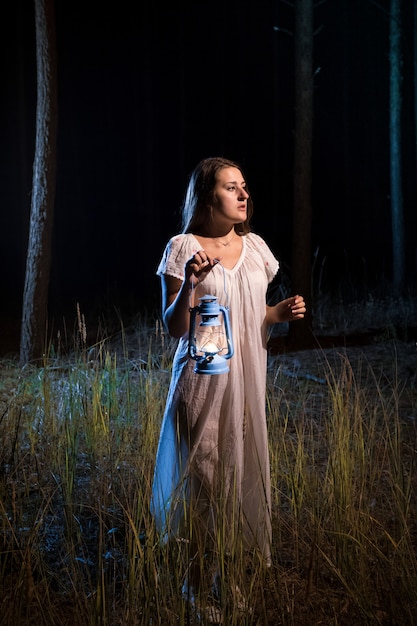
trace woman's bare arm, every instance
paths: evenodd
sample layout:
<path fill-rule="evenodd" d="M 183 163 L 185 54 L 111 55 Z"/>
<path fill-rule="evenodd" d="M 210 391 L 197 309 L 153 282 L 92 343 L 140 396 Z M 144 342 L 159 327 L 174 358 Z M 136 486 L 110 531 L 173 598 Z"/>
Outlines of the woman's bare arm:
<path fill-rule="evenodd" d="M 193 303 L 189 300 L 192 296 L 192 281 L 182 280 L 166 275 L 161 276 L 162 286 L 162 311 L 164 323 L 170 335 L 175 338 L 179 338 L 188 332 L 189 326 L 189 310 Z"/>
<path fill-rule="evenodd" d="M 161 276 L 162 286 L 162 310 L 164 323 L 170 335 L 175 338 L 179 338 L 188 333 L 190 316 L 189 309 L 194 306 L 194 296 L 193 289 L 198 283 L 201 277 L 211 270 L 218 260 L 209 258 L 204 250 L 200 250 L 189 259 L 185 265 L 185 276 L 183 280 L 167 275 Z"/>

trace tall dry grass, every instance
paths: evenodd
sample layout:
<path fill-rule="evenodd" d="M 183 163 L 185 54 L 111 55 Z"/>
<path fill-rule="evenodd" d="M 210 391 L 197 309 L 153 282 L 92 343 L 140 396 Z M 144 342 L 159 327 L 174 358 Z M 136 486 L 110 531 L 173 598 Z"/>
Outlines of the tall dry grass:
<path fill-rule="evenodd" d="M 88 346 L 81 315 L 71 354 L 64 355 L 58 341 L 50 344 L 42 366 L 20 369 L 13 359 L 0 362 L 0 626 L 12 626 L 29 624 L 103 626 L 195 623 L 179 593 L 191 554 L 186 543 L 162 546 L 155 533 L 149 509 L 154 459 L 169 380 L 173 346 L 157 321 L 121 330 L 118 339 L 100 339 Z M 393 345 L 392 357 L 381 371 L 362 358 L 353 365 L 346 353 L 311 352 L 303 372 L 290 370 L 279 356 L 269 359 L 267 402 L 273 494 L 273 565 L 266 571 L 254 556 L 237 550 L 223 583 L 226 596 L 224 624 L 290 625 L 327 624 L 417 624 L 416 503 L 416 402 L 415 377 L 406 384 L 398 375 L 398 362 Z M 237 583 L 244 592 L 251 610 L 241 611 L 228 591 Z M 209 571 L 213 563 L 201 552 L 201 569 Z M 219 532 L 218 554 L 222 563 L 226 558 Z"/>

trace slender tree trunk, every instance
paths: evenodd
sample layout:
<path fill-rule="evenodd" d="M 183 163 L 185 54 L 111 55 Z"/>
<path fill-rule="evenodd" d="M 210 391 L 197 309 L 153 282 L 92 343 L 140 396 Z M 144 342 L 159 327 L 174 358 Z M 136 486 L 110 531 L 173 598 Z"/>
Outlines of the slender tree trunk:
<path fill-rule="evenodd" d="M 390 164 L 392 235 L 393 245 L 393 276 L 394 288 L 399 294 L 404 284 L 405 264 L 403 210 L 402 177 L 401 138 L 401 116 L 402 108 L 401 85 L 401 67 L 402 63 L 401 46 L 401 0 L 391 0 L 390 7 L 390 28 L 389 32 L 390 44 L 389 60 L 390 64 Z"/>
<path fill-rule="evenodd" d="M 306 300 L 308 309 L 307 317 L 303 322 L 290 324 L 290 342 L 299 345 L 309 342 L 311 335 L 311 241 L 312 209 L 311 198 L 312 176 L 313 97 L 313 0 L 295 0 L 295 142 L 294 165 L 294 206 L 291 274 L 292 292 L 296 294 L 302 294 Z"/>
<path fill-rule="evenodd" d="M 413 104 L 414 106 L 414 124 L 415 156 L 416 168 L 417 166 L 417 0 L 414 0 L 413 9 L 414 28 L 413 31 L 413 78 L 414 100 Z"/>
<path fill-rule="evenodd" d="M 351 133 L 350 104 L 351 106 L 350 73 L 350 48 L 348 34 L 350 25 L 349 20 L 350 16 L 349 11 L 349 0 L 343 0 L 343 4 L 342 8 L 345 27 L 343 30 L 343 54 L 342 61 L 343 65 L 342 76 L 342 104 L 341 102 L 343 116 L 342 129 L 343 159 L 343 175 L 344 185 L 343 189 L 344 215 L 344 227 L 349 231 L 349 226 L 351 210 L 351 157 L 350 153 L 351 141 L 350 137 Z"/>
<path fill-rule="evenodd" d="M 32 188 L 30 223 L 23 302 L 20 353 L 20 361 L 22 365 L 30 361 L 41 358 L 45 345 L 46 337 L 47 307 L 51 254 L 51 246 L 55 189 L 56 151 L 57 105 L 56 70 L 55 30 L 54 0 L 35 0 L 36 53 L 37 63 L 37 91 L 36 138 Z"/>
<path fill-rule="evenodd" d="M 417 0 L 414 0 L 413 7 L 413 19 L 414 23 L 413 36 L 413 81 L 414 99 L 413 103 L 414 113 L 414 130 L 415 152 L 415 165 L 416 163 L 415 181 L 417 181 Z M 417 248 L 415 251 L 415 257 L 414 259 L 415 265 L 414 269 L 417 270 Z"/>

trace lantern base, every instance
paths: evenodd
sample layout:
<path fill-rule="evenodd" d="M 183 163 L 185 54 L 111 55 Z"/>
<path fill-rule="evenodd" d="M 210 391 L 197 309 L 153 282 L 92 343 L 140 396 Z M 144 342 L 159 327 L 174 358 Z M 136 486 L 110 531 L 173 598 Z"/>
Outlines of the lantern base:
<path fill-rule="evenodd" d="M 206 357 L 202 357 L 201 359 L 197 360 L 194 372 L 200 374 L 211 374 L 211 375 L 227 373 L 229 369 L 225 358 L 216 354 L 216 355 Z"/>

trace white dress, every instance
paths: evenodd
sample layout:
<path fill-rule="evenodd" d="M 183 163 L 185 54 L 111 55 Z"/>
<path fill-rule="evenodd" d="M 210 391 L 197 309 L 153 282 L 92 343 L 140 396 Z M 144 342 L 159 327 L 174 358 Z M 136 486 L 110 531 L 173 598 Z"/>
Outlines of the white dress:
<path fill-rule="evenodd" d="M 151 509 L 158 530 L 164 538 L 187 535 L 192 524 L 194 537 L 198 533 L 205 543 L 216 541 L 216 532 L 220 525 L 227 524 L 225 533 L 228 538 L 242 536 L 246 549 L 259 549 L 266 561 L 270 562 L 271 520 L 270 471 L 265 406 L 267 351 L 266 298 L 267 287 L 278 271 L 278 262 L 263 239 L 254 233 L 244 234 L 241 256 L 232 270 L 216 265 L 196 287 L 195 300 L 207 294 L 216 295 L 220 304 L 230 306 L 230 320 L 235 353 L 227 362 L 230 369 L 228 373 L 212 375 L 194 373 L 195 361 L 188 356 L 188 334 L 179 340 L 173 363 L 172 376 L 161 428 L 154 475 Z M 202 247 L 192 234 L 179 234 L 169 241 L 157 271 L 158 275 L 169 275 L 183 280 L 185 262 Z"/>

